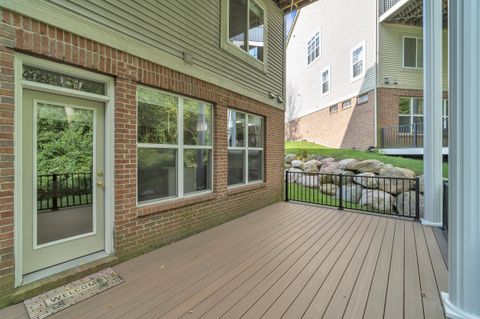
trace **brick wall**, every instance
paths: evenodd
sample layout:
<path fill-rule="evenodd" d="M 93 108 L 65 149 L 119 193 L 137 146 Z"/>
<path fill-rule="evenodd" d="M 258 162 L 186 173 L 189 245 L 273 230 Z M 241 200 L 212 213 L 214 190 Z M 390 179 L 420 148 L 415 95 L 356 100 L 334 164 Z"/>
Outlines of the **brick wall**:
<path fill-rule="evenodd" d="M 203 230 L 281 200 L 282 195 L 283 139 L 283 112 L 259 102 L 120 51 L 42 23 L 4 10 L 0 27 L 0 203 L 0 297 L 11 292 L 13 288 L 14 259 L 13 254 L 13 193 L 14 183 L 13 156 L 14 152 L 13 137 L 14 98 L 13 63 L 14 50 L 32 54 L 115 77 L 115 164 L 115 187 L 115 247 L 117 256 L 123 260 Z M 136 84 L 147 85 L 214 103 L 214 192 L 208 195 L 138 208 L 136 204 Z M 232 190 L 227 189 L 227 107 L 234 108 L 265 116 L 265 167 L 263 184 L 247 186 Z"/>
<path fill-rule="evenodd" d="M 299 118 L 294 123 L 293 135 L 295 140 L 306 140 L 334 148 L 349 148 L 366 149 L 371 146 L 375 146 L 375 125 L 374 92 L 373 90 L 368 93 L 368 102 L 360 105 L 356 105 L 357 97 L 351 98 L 351 107 L 346 109 L 342 109 L 342 102 L 337 104 L 338 111 L 335 113 L 330 113 L 330 108 L 328 107 Z"/>

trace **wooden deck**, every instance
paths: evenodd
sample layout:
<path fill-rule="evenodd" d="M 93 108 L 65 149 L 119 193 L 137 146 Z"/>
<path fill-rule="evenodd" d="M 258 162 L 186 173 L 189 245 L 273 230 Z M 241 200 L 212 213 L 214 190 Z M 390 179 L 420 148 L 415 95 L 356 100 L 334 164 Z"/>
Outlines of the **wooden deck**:
<path fill-rule="evenodd" d="M 279 203 L 118 265 L 114 269 L 125 278 L 125 283 L 58 313 L 51 318 L 279 318 L 444 318 L 439 291 L 447 291 L 447 267 L 432 229 L 410 221 L 290 203 Z M 0 311 L 0 318 L 26 318 L 26 313 L 22 303 Z"/>

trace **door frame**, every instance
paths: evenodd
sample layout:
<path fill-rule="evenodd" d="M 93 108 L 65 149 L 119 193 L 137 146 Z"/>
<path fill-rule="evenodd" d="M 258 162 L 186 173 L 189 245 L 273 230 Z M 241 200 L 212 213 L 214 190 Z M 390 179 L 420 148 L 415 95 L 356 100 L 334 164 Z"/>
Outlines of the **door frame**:
<path fill-rule="evenodd" d="M 15 268 L 15 288 L 25 284 L 25 277 L 22 272 L 23 266 L 22 199 L 20 195 L 22 191 L 21 171 L 22 157 L 21 143 L 22 139 L 22 104 L 23 90 L 28 89 L 89 100 L 104 102 L 105 106 L 105 184 L 110 186 L 105 189 L 105 243 L 104 254 L 95 254 L 80 259 L 92 260 L 101 258 L 106 255 L 114 255 L 114 151 L 114 103 L 115 99 L 114 92 L 114 79 L 108 76 L 92 72 L 79 68 L 19 53 L 15 57 L 14 66 L 15 88 L 14 135 L 14 172 L 14 246 Z M 101 95 L 24 80 L 22 79 L 23 63 L 43 69 L 105 83 L 105 95 Z M 56 266 L 27 275 L 34 280 L 75 267 L 76 263 L 70 261 Z M 86 260 L 79 260 L 79 264 Z"/>

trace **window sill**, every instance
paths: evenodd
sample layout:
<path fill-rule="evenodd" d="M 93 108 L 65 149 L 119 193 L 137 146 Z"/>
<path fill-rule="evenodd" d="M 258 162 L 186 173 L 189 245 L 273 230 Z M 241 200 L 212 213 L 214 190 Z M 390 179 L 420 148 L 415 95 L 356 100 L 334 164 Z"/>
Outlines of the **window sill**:
<path fill-rule="evenodd" d="M 142 217 L 163 212 L 169 210 L 178 208 L 202 202 L 209 201 L 214 199 L 218 196 L 212 192 L 196 194 L 181 198 L 177 198 L 166 200 L 162 202 L 151 203 L 137 206 L 137 217 Z"/>
<path fill-rule="evenodd" d="M 256 182 L 248 184 L 233 186 L 227 189 L 227 195 L 235 195 L 241 193 L 250 191 L 266 187 L 266 186 L 265 182 L 261 181 L 260 182 Z"/>

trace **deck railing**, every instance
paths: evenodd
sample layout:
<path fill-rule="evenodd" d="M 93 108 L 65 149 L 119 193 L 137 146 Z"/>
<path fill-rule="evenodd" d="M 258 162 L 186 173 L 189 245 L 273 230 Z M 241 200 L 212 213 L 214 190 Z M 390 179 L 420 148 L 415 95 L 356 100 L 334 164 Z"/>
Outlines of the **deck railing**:
<path fill-rule="evenodd" d="M 381 148 L 422 148 L 424 145 L 424 123 L 415 123 L 408 125 L 403 125 L 381 128 L 380 135 L 380 143 Z M 442 133 L 443 143 L 443 147 L 448 147 L 448 120 L 444 118 L 443 123 L 443 129 Z"/>
<path fill-rule="evenodd" d="M 81 205 L 92 204 L 92 173 L 70 173 L 66 174 L 59 174 L 37 175 L 37 210 L 45 210 L 49 209 L 54 210 L 61 208 L 77 206 Z"/>
<path fill-rule="evenodd" d="M 285 171 L 285 187 L 286 201 L 295 201 L 334 207 L 340 210 L 346 209 L 357 210 L 367 212 L 420 219 L 421 197 L 419 186 L 419 179 L 372 176 L 360 176 L 352 175 L 293 172 Z"/>

